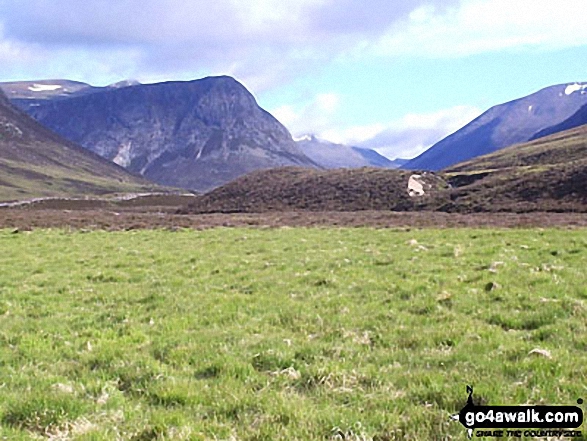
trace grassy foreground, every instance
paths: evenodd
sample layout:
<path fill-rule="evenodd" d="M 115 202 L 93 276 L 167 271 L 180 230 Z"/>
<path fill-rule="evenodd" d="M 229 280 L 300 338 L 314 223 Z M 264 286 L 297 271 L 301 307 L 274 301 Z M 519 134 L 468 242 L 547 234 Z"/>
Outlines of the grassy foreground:
<path fill-rule="evenodd" d="M 457 230 L 287 229 L 218 229 L 203 231 L 70 232 L 65 230 L 0 231 L 0 439 L 43 438 L 96 440 L 207 439 L 244 440 L 377 439 L 465 439 L 465 429 L 448 419 L 466 403 L 465 384 L 474 385 L 476 398 L 483 403 L 511 405 L 531 403 L 570 405 L 587 396 L 587 238 L 586 230 Z M 550 352 L 530 354 L 535 348 Z"/>

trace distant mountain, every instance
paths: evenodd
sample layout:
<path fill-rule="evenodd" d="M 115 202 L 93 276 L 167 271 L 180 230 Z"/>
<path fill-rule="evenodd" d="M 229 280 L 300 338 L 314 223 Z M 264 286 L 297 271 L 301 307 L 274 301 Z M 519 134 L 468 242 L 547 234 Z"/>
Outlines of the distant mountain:
<path fill-rule="evenodd" d="M 398 158 L 395 159 L 391 161 L 395 169 L 396 168 L 400 168 L 406 164 L 410 161 L 410 159 Z"/>
<path fill-rule="evenodd" d="M 493 107 L 470 123 L 451 135 L 442 140 L 417 157 L 405 164 L 403 168 L 414 169 L 439 170 L 460 162 L 495 151 L 514 144 L 525 142 L 533 138 L 539 132 L 562 122 L 569 118 L 583 106 L 587 104 L 587 84 L 581 84 L 575 83 L 548 87 L 526 97 Z"/>
<path fill-rule="evenodd" d="M 307 135 L 295 141 L 302 151 L 302 152 L 315 162 L 326 169 L 343 168 L 377 167 L 386 168 L 397 168 L 392 161 L 373 150 L 369 149 L 349 146 L 340 144 L 332 143 L 328 141 L 319 139 L 312 135 Z"/>
<path fill-rule="evenodd" d="M 0 83 L 0 87 L 11 101 L 20 100 L 30 100 L 61 99 L 73 96 L 92 92 L 101 88 L 93 87 L 88 84 L 81 82 L 66 80 L 42 80 L 38 81 L 28 81 L 8 82 Z"/>
<path fill-rule="evenodd" d="M 302 153 L 285 127 L 267 112 L 260 108 L 249 91 L 231 77 L 209 77 L 204 79 L 187 82 L 172 82 L 119 88 L 111 87 L 65 99 L 37 101 L 31 106 L 21 100 L 14 101 L 40 122 L 66 138 L 94 152 L 160 184 L 202 191 L 216 187 L 253 170 L 292 165 L 318 167 L 312 160 Z"/>
<path fill-rule="evenodd" d="M 10 103 L 4 93 L 0 91 L 0 201 L 13 200 L 36 197 L 53 196 L 92 195 L 119 192 L 139 192 L 152 191 L 155 186 L 142 178 L 131 174 L 122 168 L 64 139 L 42 126 Z"/>
<path fill-rule="evenodd" d="M 537 139 L 546 136 L 567 130 L 587 124 L 587 105 L 585 105 L 569 118 L 559 124 L 552 126 L 540 131 L 531 138 L 531 140 Z"/>
<path fill-rule="evenodd" d="M 6 82 L 0 83 L 0 89 L 7 95 L 11 102 L 27 112 L 34 108 L 46 103 L 49 100 L 60 100 L 67 99 L 78 96 L 88 95 L 98 92 L 138 85 L 141 84 L 133 80 L 124 80 L 105 87 L 95 87 L 82 82 L 67 80 L 41 80 L 37 81 L 28 81 Z"/>

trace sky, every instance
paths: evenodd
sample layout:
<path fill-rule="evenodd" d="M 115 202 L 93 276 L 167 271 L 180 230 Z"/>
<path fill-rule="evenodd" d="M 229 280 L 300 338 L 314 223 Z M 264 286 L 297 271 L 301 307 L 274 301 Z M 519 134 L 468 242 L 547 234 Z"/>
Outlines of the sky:
<path fill-rule="evenodd" d="M 287 0 L 0 0 L 0 81 L 55 79 L 70 79 L 101 86 L 132 78 L 145 83 L 175 80 L 191 80 L 213 75 L 232 75 L 253 93 L 260 105 L 272 114 L 297 137 L 308 133 L 333 142 L 373 148 L 392 159 L 413 157 L 495 105 L 515 99 L 554 84 L 587 82 L 587 0 Z"/>

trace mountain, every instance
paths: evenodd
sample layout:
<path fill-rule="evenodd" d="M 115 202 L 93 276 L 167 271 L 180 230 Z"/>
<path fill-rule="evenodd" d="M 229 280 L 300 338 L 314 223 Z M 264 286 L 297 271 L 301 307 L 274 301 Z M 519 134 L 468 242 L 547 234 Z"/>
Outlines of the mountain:
<path fill-rule="evenodd" d="M 526 143 L 515 145 L 475 159 L 449 167 L 443 175 L 453 187 L 450 198 L 455 208 L 460 212 L 475 211 L 536 211 L 587 212 L 587 124 L 561 132 Z"/>
<path fill-rule="evenodd" d="M 84 195 L 120 192 L 139 192 L 152 191 L 154 186 L 142 178 L 131 174 L 122 168 L 64 139 L 42 126 L 26 114 L 12 105 L 4 94 L 0 90 L 0 200 L 12 200 L 35 197 Z"/>
<path fill-rule="evenodd" d="M 569 118 L 583 106 L 587 104 L 587 84 L 581 84 L 575 83 L 548 87 L 526 97 L 493 107 L 455 133 L 445 138 L 417 157 L 405 164 L 403 168 L 414 169 L 439 170 L 460 162 L 495 151 L 514 144 L 528 141 L 542 130 L 562 122 Z"/>
<path fill-rule="evenodd" d="M 518 144 L 454 166 L 440 173 L 426 172 L 414 174 L 408 170 L 366 168 L 354 169 L 314 170 L 291 167 L 253 172 L 195 199 L 180 212 L 187 213 L 294 211 L 347 211 L 380 210 L 390 215 L 388 211 L 440 211 L 466 214 L 478 212 L 507 212 L 522 213 L 542 211 L 551 212 L 587 212 L 587 124 L 579 127 L 523 144 Z"/>
<path fill-rule="evenodd" d="M 6 82 L 0 83 L 0 87 L 11 101 L 20 100 L 29 100 L 62 99 L 73 96 L 90 93 L 101 88 L 92 87 L 88 84 L 81 82 L 66 80 L 42 80 L 38 81 L 28 81 Z"/>
<path fill-rule="evenodd" d="M 531 140 L 536 139 L 553 134 L 567 130 L 587 124 L 587 105 L 585 105 L 569 118 L 559 124 L 549 127 L 539 132 L 532 137 Z"/>
<path fill-rule="evenodd" d="M 285 127 L 271 115 L 259 107 L 251 93 L 233 78 L 223 76 L 206 78 L 188 82 L 173 82 L 118 88 L 112 87 L 63 99 L 38 101 L 32 106 L 17 102 L 37 120 L 64 137 L 159 184 L 203 191 L 216 187 L 253 170 L 292 165 L 318 167 L 315 163 L 302 153 Z"/>
<path fill-rule="evenodd" d="M 410 159 L 399 158 L 395 158 L 397 159 L 391 160 L 394 168 L 400 168 L 402 167 L 410 161 Z"/>
<path fill-rule="evenodd" d="M 354 147 L 332 143 L 328 141 L 319 139 L 312 135 L 307 135 L 295 141 L 302 151 L 302 152 L 319 165 L 326 169 L 341 168 L 379 167 L 384 168 L 397 168 L 392 161 L 373 150 L 364 148 Z"/>
<path fill-rule="evenodd" d="M 50 100 L 61 100 L 79 96 L 87 95 L 102 91 L 132 86 L 141 84 L 133 80 L 124 80 L 105 87 L 96 87 L 82 82 L 56 79 L 56 80 L 22 81 L 0 83 L 0 88 L 12 102 L 22 109 L 28 112 L 33 108 L 45 103 Z"/>

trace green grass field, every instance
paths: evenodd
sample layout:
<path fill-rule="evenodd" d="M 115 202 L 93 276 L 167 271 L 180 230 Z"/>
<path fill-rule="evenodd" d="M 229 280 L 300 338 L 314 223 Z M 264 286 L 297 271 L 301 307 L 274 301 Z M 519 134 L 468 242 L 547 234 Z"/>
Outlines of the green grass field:
<path fill-rule="evenodd" d="M 433 230 L 319 229 L 217 229 L 202 231 L 71 232 L 66 230 L 0 231 L 0 439 L 165 440 L 177 439 L 262 440 L 387 440 L 466 439 L 463 427 L 448 418 L 466 403 L 465 385 L 473 384 L 477 401 L 494 405 L 538 404 L 575 405 L 578 398 L 587 398 L 587 235 L 585 230 L 500 230 L 478 229 Z M 529 353 L 534 349 L 549 351 L 549 356 Z"/>

